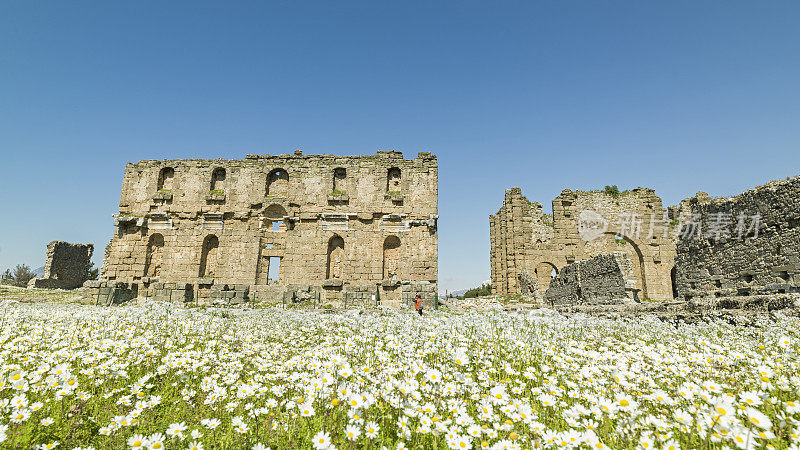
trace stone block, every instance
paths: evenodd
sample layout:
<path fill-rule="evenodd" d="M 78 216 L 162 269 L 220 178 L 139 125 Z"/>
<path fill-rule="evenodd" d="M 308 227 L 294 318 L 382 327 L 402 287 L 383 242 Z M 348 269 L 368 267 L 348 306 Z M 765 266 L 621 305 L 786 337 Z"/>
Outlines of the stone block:
<path fill-rule="evenodd" d="M 328 288 L 339 287 L 343 286 L 343 281 L 340 279 L 327 279 L 323 282 L 322 286 Z"/>

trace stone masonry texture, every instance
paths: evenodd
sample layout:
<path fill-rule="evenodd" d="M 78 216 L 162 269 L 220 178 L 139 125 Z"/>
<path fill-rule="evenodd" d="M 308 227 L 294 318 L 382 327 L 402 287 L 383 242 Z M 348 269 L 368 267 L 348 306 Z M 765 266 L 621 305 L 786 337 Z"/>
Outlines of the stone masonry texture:
<path fill-rule="evenodd" d="M 73 244 L 61 241 L 52 241 L 47 246 L 47 253 L 44 277 L 32 279 L 28 285 L 32 287 L 58 289 L 74 289 L 82 286 L 87 280 L 94 248 L 93 244 Z"/>
<path fill-rule="evenodd" d="M 313 299 L 322 304 L 334 302 L 371 303 L 374 297 L 382 304 L 401 306 L 407 292 L 416 289 L 430 297 L 436 292 L 438 240 L 438 168 L 436 156 L 422 151 L 415 159 L 405 159 L 399 151 L 383 151 L 366 156 L 304 155 L 298 151 L 284 155 L 250 155 L 240 160 L 147 160 L 126 164 L 118 213 L 114 217 L 115 233 L 106 248 L 100 282 L 87 287 L 95 290 L 114 286 L 150 296 L 156 291 L 183 290 L 177 297 L 223 299 L 232 304 L 244 297 L 261 301 L 305 302 Z"/>
<path fill-rule="evenodd" d="M 800 176 L 781 181 L 774 181 L 731 198 L 712 199 L 703 193 L 683 201 L 681 206 L 691 212 L 692 220 L 684 226 L 677 245 L 676 268 L 676 289 L 679 298 L 690 300 L 695 297 L 719 297 L 800 292 Z"/>
<path fill-rule="evenodd" d="M 619 265 L 614 255 L 606 254 L 596 256 L 587 260 L 577 262 L 564 267 L 552 281 L 544 296 L 544 301 L 550 305 L 610 304 L 622 303 L 622 299 L 626 297 L 626 284 Z"/>
<path fill-rule="evenodd" d="M 672 216 L 652 189 L 640 188 L 618 193 L 608 193 L 604 191 L 573 191 L 566 188 L 552 203 L 553 215 L 544 214 L 541 203 L 532 202 L 523 196 L 520 187 L 506 190 L 502 207 L 490 219 L 490 264 L 493 294 L 504 296 L 521 295 L 520 276 L 523 272 L 537 277 L 540 290 L 547 290 L 552 279 L 567 265 L 603 254 L 626 253 L 630 262 L 624 271 L 628 290 L 634 291 L 639 298 L 666 300 L 673 298 L 672 273 L 675 258 L 676 224 Z M 603 219 L 591 236 L 582 238 L 580 225 L 598 217 Z"/>

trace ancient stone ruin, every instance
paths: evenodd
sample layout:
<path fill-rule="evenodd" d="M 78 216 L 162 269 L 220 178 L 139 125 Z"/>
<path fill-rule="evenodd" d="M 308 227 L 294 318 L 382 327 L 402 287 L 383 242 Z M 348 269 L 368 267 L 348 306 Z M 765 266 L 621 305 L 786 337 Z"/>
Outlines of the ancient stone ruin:
<path fill-rule="evenodd" d="M 641 188 L 623 192 L 609 191 L 580 191 L 564 190 L 552 203 L 553 215 L 544 214 L 541 203 L 531 202 L 522 195 L 520 188 L 506 190 L 503 205 L 496 214 L 490 216 L 490 262 L 493 294 L 508 297 L 523 295 L 519 281 L 521 276 L 532 276 L 537 278 L 540 291 L 546 291 L 551 281 L 567 265 L 603 254 L 625 253 L 629 261 L 624 268 L 627 278 L 628 297 L 648 298 L 655 300 L 672 299 L 673 293 L 671 276 L 674 263 L 678 208 L 665 209 L 660 198 L 651 189 Z"/>
<path fill-rule="evenodd" d="M 437 230 L 438 166 L 436 156 L 422 151 L 415 159 L 404 159 L 401 152 L 383 150 L 372 156 L 304 155 L 298 151 L 287 155 L 249 155 L 243 160 L 144 160 L 126 165 L 118 214 L 114 216 L 115 233 L 106 248 L 100 281 L 87 283 L 87 296 L 100 302 L 146 296 L 175 301 L 238 303 L 242 301 L 329 304 L 398 305 L 419 292 L 430 303 L 436 296 L 438 239 Z"/>
<path fill-rule="evenodd" d="M 552 281 L 544 296 L 545 303 L 554 306 L 565 304 L 615 304 L 622 303 L 622 299 L 626 298 L 626 283 L 617 257 L 627 260 L 627 254 L 619 252 L 615 255 L 604 254 L 596 256 L 584 261 L 579 261 L 564 267 Z"/>
<path fill-rule="evenodd" d="M 72 244 L 61 241 L 52 241 L 47 246 L 47 253 L 44 277 L 30 280 L 28 287 L 56 289 L 74 289 L 80 287 L 87 281 L 91 264 L 91 259 L 94 248 L 93 244 Z"/>
<path fill-rule="evenodd" d="M 702 193 L 681 203 L 692 212 L 692 219 L 685 224 L 681 238 L 677 244 L 676 271 L 676 289 L 678 297 L 687 300 L 698 297 L 722 297 L 800 292 L 800 207 L 800 176 L 783 181 L 776 181 L 745 192 L 732 198 L 713 199 Z"/>
<path fill-rule="evenodd" d="M 611 190 L 586 192 L 565 190 L 553 203 L 553 216 L 543 214 L 541 205 L 527 201 L 518 188 L 507 190 L 502 208 L 490 219 L 492 285 L 496 295 L 536 298 L 544 291 L 544 302 L 552 306 L 584 306 L 583 313 L 602 305 L 641 302 L 649 303 L 631 310 L 657 312 L 679 315 L 724 309 L 751 310 L 800 309 L 800 176 L 754 188 L 732 198 L 713 199 L 702 192 L 666 210 L 652 190 L 640 188 L 627 192 Z"/>

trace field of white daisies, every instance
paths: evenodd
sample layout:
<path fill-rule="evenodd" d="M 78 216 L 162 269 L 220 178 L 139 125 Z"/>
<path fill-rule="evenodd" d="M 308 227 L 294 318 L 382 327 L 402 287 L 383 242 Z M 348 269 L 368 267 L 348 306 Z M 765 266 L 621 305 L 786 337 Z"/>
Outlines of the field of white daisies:
<path fill-rule="evenodd" d="M 687 449 L 757 448 L 800 449 L 799 319 L 780 315 L 753 319 L 719 319 L 697 325 L 669 324 L 647 316 L 634 320 L 564 317 L 545 311 L 522 313 L 487 312 L 461 313 L 436 312 L 420 317 L 407 311 L 329 314 L 279 309 L 226 312 L 154 304 L 105 308 L 62 304 L 25 304 L 1 302 L 0 448 L 131 449 L 349 449 L 353 448 L 422 449 L 646 448 Z"/>

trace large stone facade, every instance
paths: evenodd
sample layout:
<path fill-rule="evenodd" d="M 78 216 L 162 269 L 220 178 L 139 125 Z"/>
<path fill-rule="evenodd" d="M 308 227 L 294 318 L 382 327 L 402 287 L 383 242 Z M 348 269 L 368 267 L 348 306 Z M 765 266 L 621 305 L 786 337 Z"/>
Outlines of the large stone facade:
<path fill-rule="evenodd" d="M 684 225 L 677 247 L 676 268 L 676 286 L 678 297 L 688 300 L 697 297 L 725 297 L 729 296 L 800 292 L 800 176 L 782 181 L 776 181 L 747 191 L 733 198 L 712 199 L 703 193 L 682 202 L 681 208 L 691 210 L 692 220 Z"/>
<path fill-rule="evenodd" d="M 552 203 L 553 215 L 544 214 L 541 204 L 530 201 L 523 196 L 520 187 L 506 190 L 503 205 L 496 214 L 490 216 L 490 263 L 493 293 L 502 296 L 521 295 L 519 283 L 520 275 L 526 273 L 536 277 L 540 290 L 544 291 L 562 268 L 572 263 L 599 255 L 620 252 L 627 254 L 630 264 L 626 270 L 632 273 L 628 287 L 640 298 L 667 300 L 673 297 L 672 269 L 674 265 L 678 208 L 665 209 L 660 198 L 651 189 L 641 188 L 623 192 L 564 190 Z"/>
<path fill-rule="evenodd" d="M 126 164 L 115 234 L 106 248 L 100 282 L 125 283 L 140 290 L 163 289 L 171 283 L 197 298 L 237 296 L 268 300 L 297 298 L 297 292 L 323 303 L 353 301 L 401 305 L 404 293 L 414 286 L 432 301 L 436 291 L 438 242 L 437 223 L 438 164 L 435 156 L 424 151 L 413 159 L 404 159 L 401 152 L 389 151 L 367 156 L 302 155 L 300 151 L 286 155 L 249 155 L 243 160 L 147 160 Z"/>
<path fill-rule="evenodd" d="M 62 289 L 74 289 L 82 286 L 87 281 L 91 264 L 91 259 L 94 248 L 93 244 L 73 244 L 61 241 L 52 241 L 47 246 L 47 253 L 44 277 L 31 279 L 28 286 L 39 288 Z"/>

